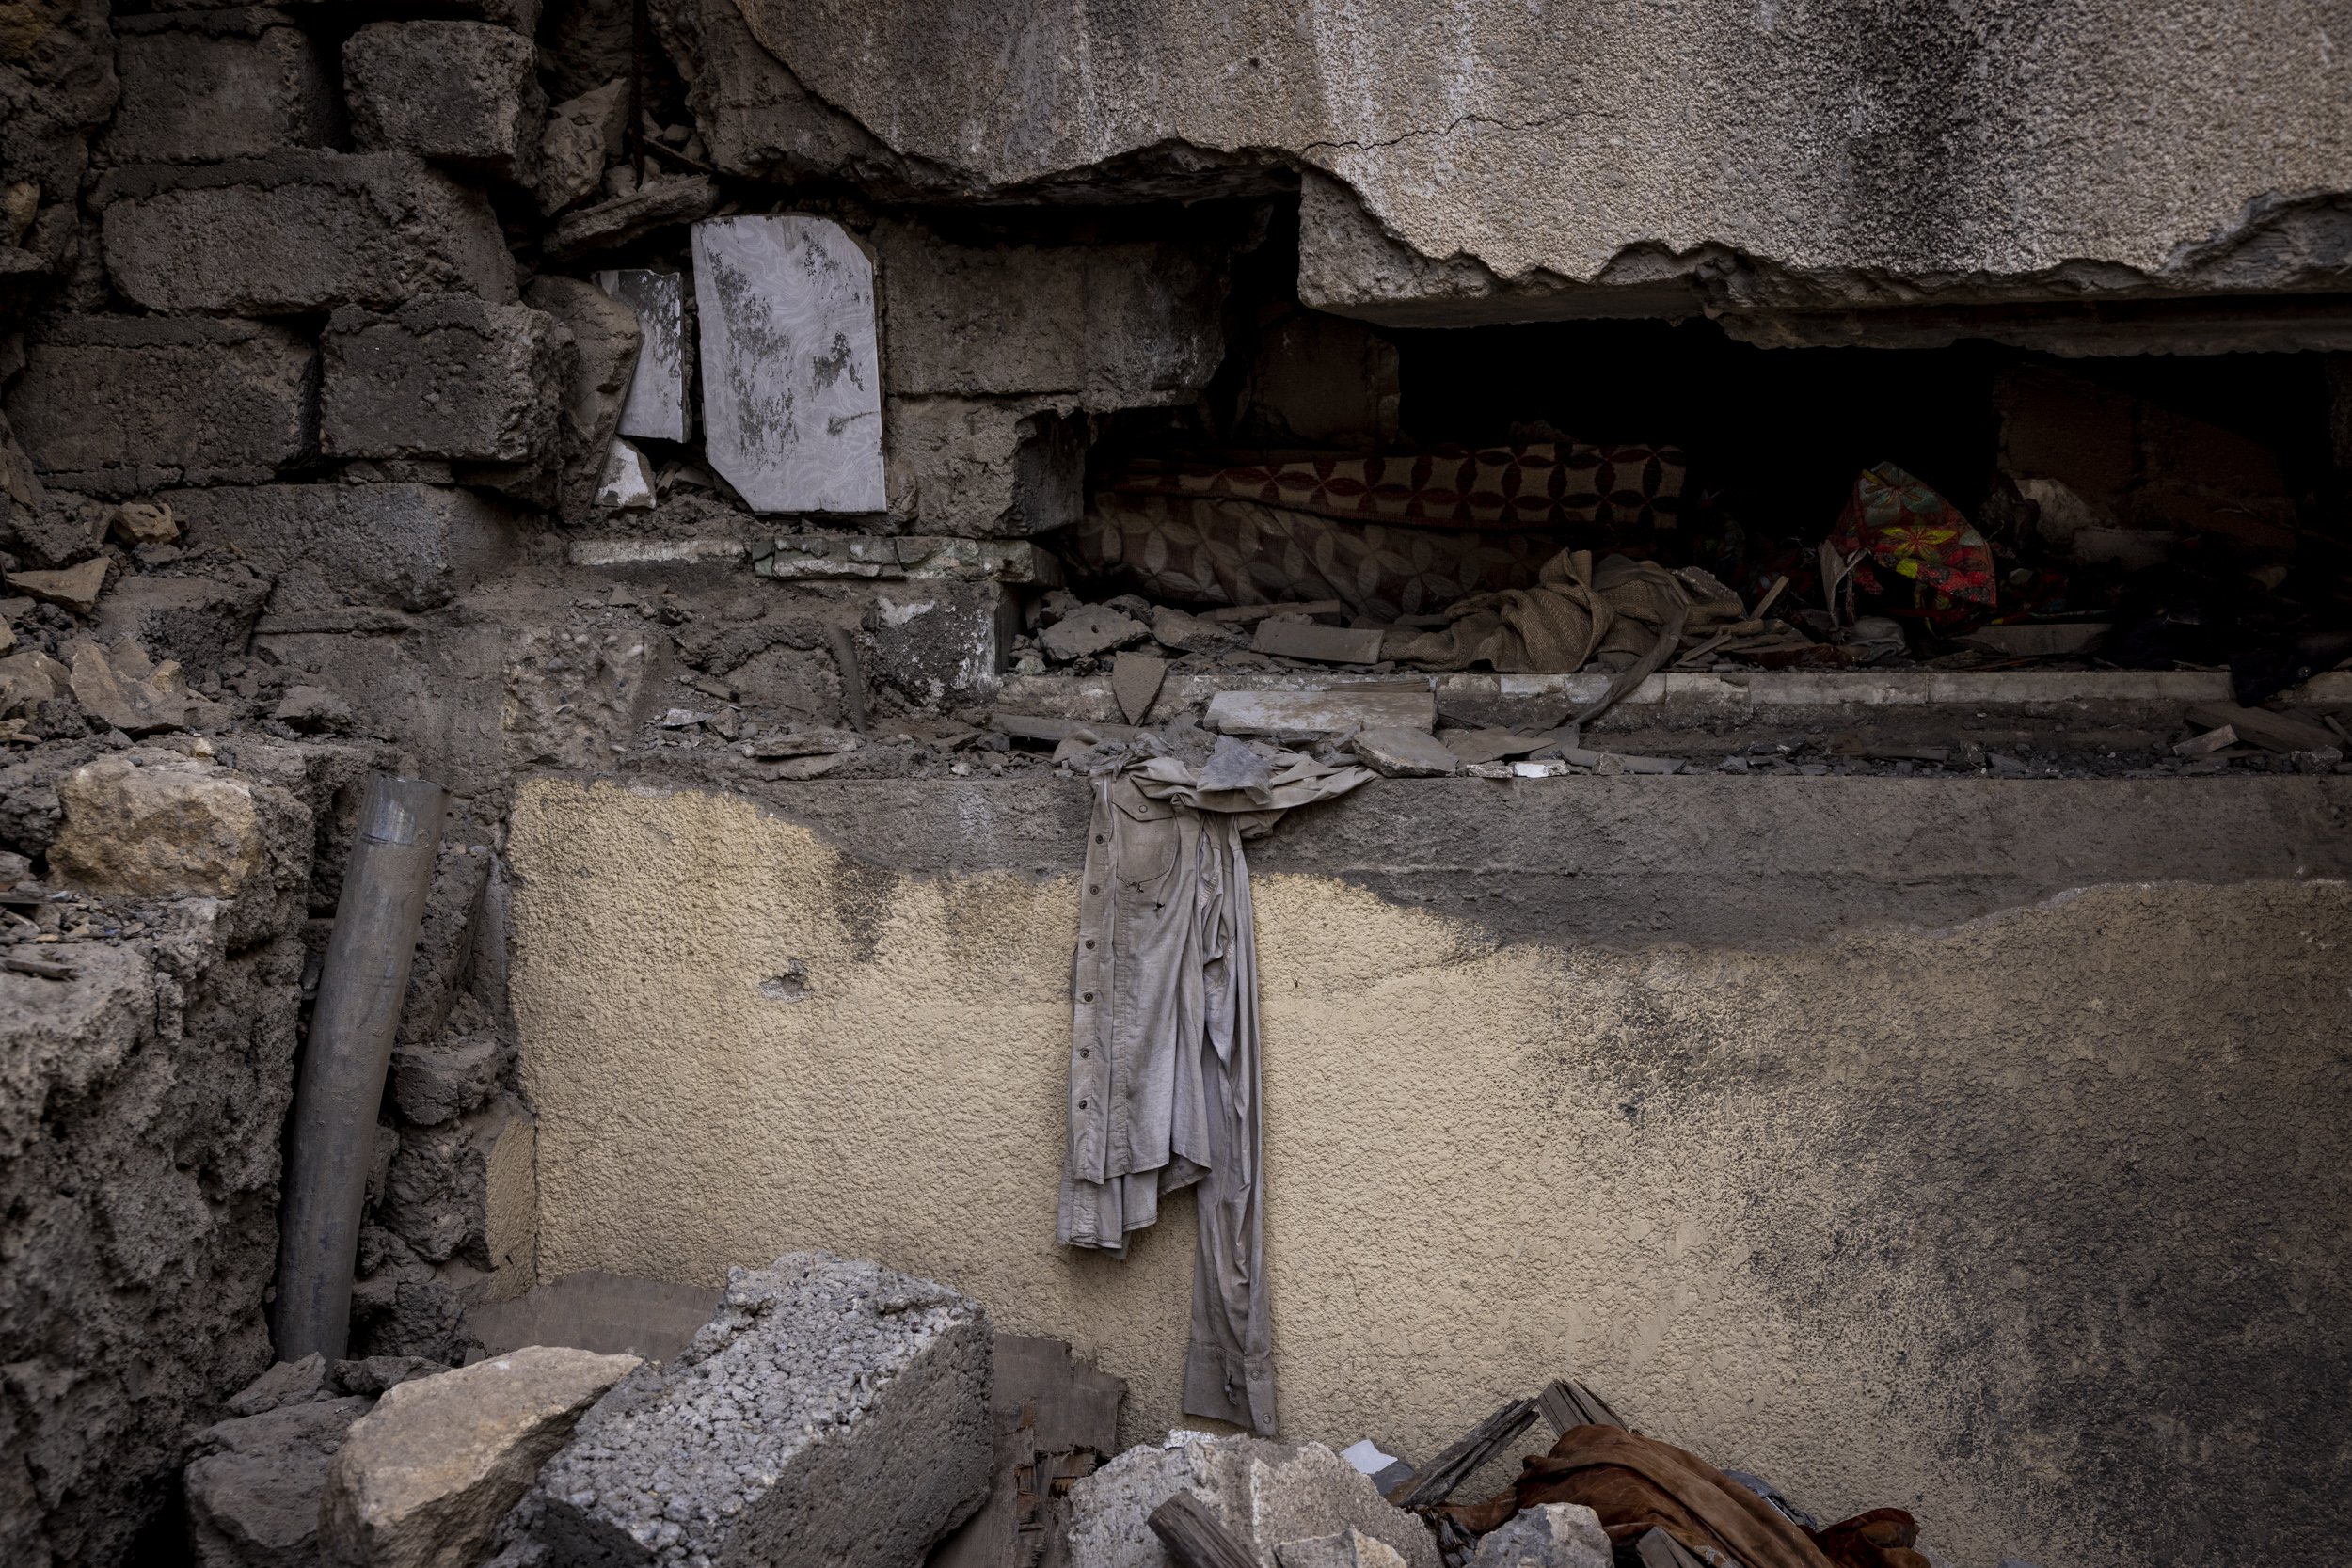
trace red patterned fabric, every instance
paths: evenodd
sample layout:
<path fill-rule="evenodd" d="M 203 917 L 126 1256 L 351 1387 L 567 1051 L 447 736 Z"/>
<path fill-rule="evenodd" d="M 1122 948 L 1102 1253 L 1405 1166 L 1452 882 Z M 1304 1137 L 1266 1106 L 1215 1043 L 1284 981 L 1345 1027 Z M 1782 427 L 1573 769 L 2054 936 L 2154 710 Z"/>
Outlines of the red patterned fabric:
<path fill-rule="evenodd" d="M 1683 452 L 1672 446 L 1545 444 L 1373 456 L 1314 456 L 1234 466 L 1138 460 L 1111 483 L 1116 492 L 1238 499 L 1336 519 L 1486 531 L 1600 527 L 1613 531 L 1673 529 L 1677 519 L 1687 465 Z"/>
<path fill-rule="evenodd" d="M 1881 577 L 1881 569 L 1912 581 L 1912 610 L 1942 618 L 1970 603 L 1990 607 L 1995 603 L 1993 553 L 1984 539 L 1946 498 L 1889 462 L 1862 473 L 1829 542 L 1847 556 L 1866 553 L 1852 573 L 1855 584 L 1867 594 L 1891 595 L 1898 585 Z"/>

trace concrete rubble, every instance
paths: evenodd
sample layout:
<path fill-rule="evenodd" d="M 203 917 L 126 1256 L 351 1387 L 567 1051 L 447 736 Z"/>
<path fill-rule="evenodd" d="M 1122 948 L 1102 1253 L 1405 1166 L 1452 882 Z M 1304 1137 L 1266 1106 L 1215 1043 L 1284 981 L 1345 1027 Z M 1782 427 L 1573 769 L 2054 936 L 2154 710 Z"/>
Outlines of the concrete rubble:
<path fill-rule="evenodd" d="M 988 1397 L 991 1326 L 978 1306 L 930 1282 L 820 1253 L 800 1253 L 759 1270 L 734 1269 L 717 1314 L 678 1357 L 624 1379 L 581 1422 L 571 1442 L 548 1464 L 515 1523 L 553 1562 L 676 1563 L 734 1560 L 799 1564 L 919 1564 L 928 1549 L 983 1501 L 993 1451 Z"/>
<path fill-rule="evenodd" d="M 1470 1568 L 1612 1568 L 1613 1558 L 1610 1541 L 1593 1510 L 1580 1505 L 1553 1503 L 1522 1510 L 1500 1527 L 1480 1538 Z"/>
<path fill-rule="evenodd" d="M 1187 1490 L 1262 1562 L 1273 1562 L 1282 1544 L 1358 1531 L 1393 1552 L 1413 1568 L 1438 1568 L 1439 1560 L 1432 1536 L 1419 1519 L 1384 1500 L 1365 1476 L 1321 1445 L 1173 1433 L 1168 1446 L 1132 1448 L 1071 1487 L 1070 1560 L 1082 1568 L 1160 1568 L 1166 1558 L 1147 1521 L 1152 1510 L 1179 1492 Z"/>

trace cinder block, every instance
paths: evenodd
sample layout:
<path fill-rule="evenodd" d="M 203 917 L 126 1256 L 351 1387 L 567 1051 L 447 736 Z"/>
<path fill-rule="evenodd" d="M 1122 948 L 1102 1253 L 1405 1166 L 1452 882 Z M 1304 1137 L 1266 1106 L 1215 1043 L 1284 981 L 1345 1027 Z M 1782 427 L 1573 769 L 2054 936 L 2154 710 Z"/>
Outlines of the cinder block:
<path fill-rule="evenodd" d="M 1073 245 L 965 245 L 914 224 L 885 223 L 875 230 L 887 332 L 887 384 L 893 395 L 1014 396 L 1076 394 L 1085 408 L 1103 409 L 1190 403 L 1204 388 L 1223 358 L 1224 263 L 1216 248 L 1165 240 Z"/>
<path fill-rule="evenodd" d="M 250 322 L 181 318 L 86 316 L 62 318 L 26 347 L 26 367 L 8 398 L 8 414 L 37 470 L 51 483 L 92 494 L 122 497 L 170 483 L 265 483 L 282 466 L 307 456 L 314 443 L 314 352 L 308 341 L 283 327 Z"/>
<path fill-rule="evenodd" d="M 162 496 L 183 521 L 190 546 L 232 543 L 250 564 L 278 579 L 268 608 L 276 616 L 357 605 L 419 610 L 437 607 L 509 559 L 517 532 L 507 512 L 469 491 L 420 484 L 272 484 L 245 489 L 179 490 Z"/>
<path fill-rule="evenodd" d="M 256 8 L 233 8 L 212 11 L 116 16 L 116 69 L 122 87 L 118 108 L 97 151 L 107 164 L 205 162 L 332 146 L 339 120 L 328 66 L 314 41 L 283 11 Z"/>
<path fill-rule="evenodd" d="M 530 463 L 551 457 L 567 379 L 566 343 L 554 316 L 522 304 L 494 305 L 457 294 L 414 300 L 385 315 L 354 307 L 335 311 L 324 335 L 321 445 L 326 455 L 340 458 L 430 458 L 501 464 Z"/>
<path fill-rule="evenodd" d="M 593 1562 L 612 1568 L 709 1562 L 771 1564 L 782 1568 L 909 1568 L 984 1497 L 993 1451 L 988 1404 L 992 1331 L 983 1308 L 943 1286 L 814 1251 L 785 1256 L 764 1270 L 734 1269 L 717 1315 L 675 1359 L 631 1373 L 591 1411 L 519 1507 L 555 1562 Z"/>
<path fill-rule="evenodd" d="M 891 514 L 919 523 L 923 531 L 966 537 L 1027 537 L 1078 522 L 1084 512 L 1085 417 L 1060 405 L 1024 401 L 892 397 L 888 402 L 886 473 Z"/>
<path fill-rule="evenodd" d="M 355 145 L 362 151 L 405 150 L 507 181 L 527 184 L 534 176 L 547 104 L 535 72 L 535 48 L 531 39 L 504 28 L 463 21 L 377 22 L 358 29 L 343 44 L 342 61 Z"/>
<path fill-rule="evenodd" d="M 101 181 L 94 198 L 103 210 L 102 231 L 106 267 L 118 290 L 137 305 L 154 311 L 271 314 L 325 309 L 345 304 L 389 306 L 424 293 L 469 293 L 501 303 L 516 298 L 515 267 L 488 198 L 406 153 L 352 155 L 316 152 L 280 154 L 193 168 L 146 165 L 117 171 Z"/>

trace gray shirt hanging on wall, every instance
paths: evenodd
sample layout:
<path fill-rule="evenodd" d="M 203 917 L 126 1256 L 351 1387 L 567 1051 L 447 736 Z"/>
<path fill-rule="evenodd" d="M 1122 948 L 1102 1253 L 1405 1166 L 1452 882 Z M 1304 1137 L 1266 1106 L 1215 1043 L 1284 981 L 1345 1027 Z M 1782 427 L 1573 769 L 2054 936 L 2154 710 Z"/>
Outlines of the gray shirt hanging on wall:
<path fill-rule="evenodd" d="M 1062 1243 L 1125 1253 L 1127 1233 L 1154 1224 L 1162 1194 L 1199 1183 L 1199 1239 L 1183 1409 L 1272 1434 L 1277 1424 L 1263 1248 L 1263 1185 L 1257 963 L 1244 837 L 1263 835 L 1284 810 L 1344 793 L 1374 776 L 1364 768 L 1331 768 L 1297 752 L 1263 752 L 1229 737 L 1198 773 L 1180 760 L 1135 749 L 1112 753 L 1095 774 L 1073 978 L 1067 1148 L 1057 1235 Z"/>

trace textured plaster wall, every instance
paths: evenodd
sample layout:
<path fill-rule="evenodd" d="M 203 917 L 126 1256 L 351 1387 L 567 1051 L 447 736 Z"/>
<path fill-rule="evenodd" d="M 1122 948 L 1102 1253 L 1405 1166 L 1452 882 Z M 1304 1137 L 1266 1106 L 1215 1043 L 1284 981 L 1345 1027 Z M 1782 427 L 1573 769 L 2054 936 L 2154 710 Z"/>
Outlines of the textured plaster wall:
<path fill-rule="evenodd" d="M 1822 1512 L 1909 1506 L 1949 1560 L 2107 1565 L 2322 1560 L 2347 1524 L 2352 1274 L 2345 1261 L 2352 893 L 2342 880 L 2110 885 L 2033 901 L 1943 931 L 1853 927 L 1798 945 L 1516 942 L 1322 875 L 1268 872 L 1258 879 L 1267 1067 L 1268 1228 L 1284 1433 L 1341 1444 L 1365 1434 L 1421 1458 L 1495 1404 L 1570 1368 L 1594 1379 L 1641 1427 L 1774 1479 Z M 797 1245 L 829 1246 L 946 1278 L 984 1298 L 1003 1328 L 1067 1337 L 1131 1383 L 1130 1437 L 1177 1423 L 1192 1213 L 1180 1202 L 1122 1263 L 1052 1244 L 1075 885 L 1060 863 L 939 876 L 900 876 L 739 799 L 543 779 L 525 787 L 515 816 L 516 1007 L 539 1131 L 542 1277 L 592 1267 L 699 1283 Z M 1804 847 L 1741 844 L 1727 856 L 1804 859 Z M 798 960 L 807 989 L 770 986 Z"/>

